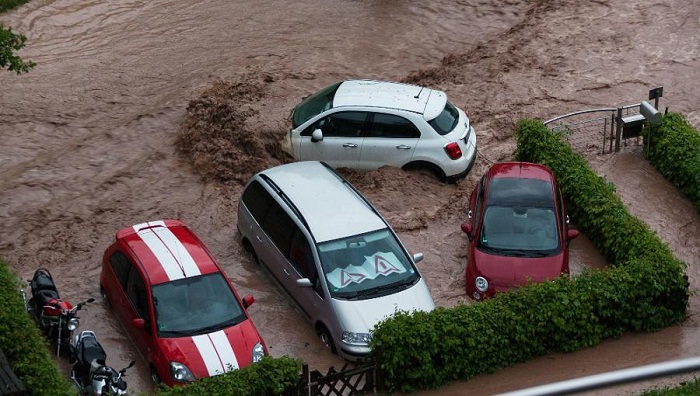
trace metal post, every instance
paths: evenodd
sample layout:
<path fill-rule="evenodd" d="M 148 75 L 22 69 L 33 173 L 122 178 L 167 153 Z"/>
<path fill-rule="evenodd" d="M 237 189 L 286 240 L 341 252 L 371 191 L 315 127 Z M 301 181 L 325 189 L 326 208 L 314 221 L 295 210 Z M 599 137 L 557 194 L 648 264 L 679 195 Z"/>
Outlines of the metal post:
<path fill-rule="evenodd" d="M 619 106 L 617 110 L 616 125 L 615 147 L 615 151 L 618 152 L 620 149 L 620 144 L 622 132 L 622 112 L 623 108 Z"/>

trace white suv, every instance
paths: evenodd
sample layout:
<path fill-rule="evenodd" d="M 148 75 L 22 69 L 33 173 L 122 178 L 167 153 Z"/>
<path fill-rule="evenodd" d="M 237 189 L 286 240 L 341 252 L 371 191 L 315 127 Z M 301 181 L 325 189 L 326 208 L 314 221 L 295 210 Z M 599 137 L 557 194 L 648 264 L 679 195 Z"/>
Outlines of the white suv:
<path fill-rule="evenodd" d="M 344 167 L 363 170 L 375 169 L 387 165 L 405 169 L 424 168 L 433 172 L 442 180 L 453 181 L 465 176 L 471 168 L 476 158 L 476 135 L 465 112 L 450 103 L 444 92 L 419 86 L 399 83 L 364 80 L 350 80 L 335 83 L 307 97 L 292 110 L 292 128 L 287 137 L 287 143 L 293 156 L 298 160 L 321 160 L 334 167 Z"/>

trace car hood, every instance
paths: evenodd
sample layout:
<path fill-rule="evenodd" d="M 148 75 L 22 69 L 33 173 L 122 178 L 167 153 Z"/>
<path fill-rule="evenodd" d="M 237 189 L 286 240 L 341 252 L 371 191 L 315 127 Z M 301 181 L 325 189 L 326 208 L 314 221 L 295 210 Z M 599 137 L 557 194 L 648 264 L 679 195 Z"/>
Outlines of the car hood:
<path fill-rule="evenodd" d="M 341 300 L 333 299 L 333 305 L 342 328 L 346 331 L 358 333 L 369 333 L 372 328 L 380 321 L 392 315 L 398 311 L 430 311 L 434 309 L 435 305 L 431 295 L 422 277 L 416 284 L 409 288 L 396 293 L 364 300 Z"/>
<path fill-rule="evenodd" d="M 553 256 L 532 258 L 515 257 L 487 254 L 475 249 L 474 257 L 477 273 L 485 277 L 489 281 L 490 285 L 498 291 L 502 291 L 531 282 L 539 282 L 545 279 L 553 279 L 559 276 L 563 272 L 568 272 L 565 263 L 565 258 L 563 252 Z"/>
<path fill-rule="evenodd" d="M 217 375 L 249 365 L 252 361 L 252 348 L 262 340 L 249 319 L 234 326 L 206 334 L 173 338 L 160 338 L 159 344 L 167 360 L 181 363 L 186 365 L 197 379 Z"/>

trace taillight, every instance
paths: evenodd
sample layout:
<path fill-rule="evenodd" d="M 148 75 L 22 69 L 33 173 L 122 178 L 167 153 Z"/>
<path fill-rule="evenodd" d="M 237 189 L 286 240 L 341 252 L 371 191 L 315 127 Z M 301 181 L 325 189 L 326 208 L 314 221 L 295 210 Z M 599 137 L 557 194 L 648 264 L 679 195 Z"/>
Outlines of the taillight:
<path fill-rule="evenodd" d="M 445 151 L 450 158 L 454 160 L 458 159 L 462 157 L 462 152 L 460 147 L 459 147 L 458 143 L 453 142 L 448 144 L 444 147 Z"/>

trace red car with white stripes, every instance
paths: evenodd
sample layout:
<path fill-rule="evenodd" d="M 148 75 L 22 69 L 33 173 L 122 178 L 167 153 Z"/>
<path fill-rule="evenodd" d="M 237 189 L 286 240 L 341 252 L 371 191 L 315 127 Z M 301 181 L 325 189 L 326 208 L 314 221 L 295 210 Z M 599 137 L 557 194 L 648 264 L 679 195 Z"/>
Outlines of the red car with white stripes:
<path fill-rule="evenodd" d="M 196 234 L 180 220 L 162 220 L 139 224 L 117 231 L 115 242 L 104 252 L 100 282 L 102 296 L 111 307 L 141 354 L 149 364 L 153 383 L 162 382 L 169 386 L 188 383 L 204 377 L 214 376 L 259 361 L 267 352 L 266 346 L 246 310 L 253 302 L 253 297 L 249 295 L 241 299 L 218 263 Z"/>

